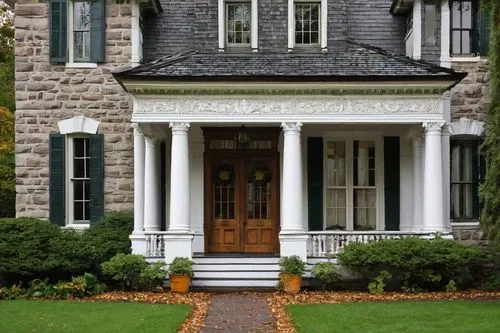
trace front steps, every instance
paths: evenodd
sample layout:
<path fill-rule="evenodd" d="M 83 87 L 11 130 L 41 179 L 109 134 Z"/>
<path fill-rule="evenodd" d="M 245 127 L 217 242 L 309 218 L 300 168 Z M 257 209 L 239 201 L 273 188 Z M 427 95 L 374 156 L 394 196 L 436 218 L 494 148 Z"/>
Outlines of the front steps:
<path fill-rule="evenodd" d="M 246 257 L 232 256 L 194 256 L 192 260 L 194 261 L 194 277 L 192 281 L 192 287 L 197 288 L 264 288 L 268 289 L 273 288 L 278 288 L 278 276 L 280 272 L 278 262 L 280 257 L 244 256 Z M 308 260 L 304 277 L 310 277 L 310 269 L 317 260 Z"/>

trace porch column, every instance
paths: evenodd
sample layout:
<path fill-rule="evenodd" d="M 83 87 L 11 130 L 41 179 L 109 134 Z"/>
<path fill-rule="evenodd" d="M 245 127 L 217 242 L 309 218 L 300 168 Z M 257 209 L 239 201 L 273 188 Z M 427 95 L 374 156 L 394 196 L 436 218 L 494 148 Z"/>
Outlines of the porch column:
<path fill-rule="evenodd" d="M 451 196 L 450 181 L 451 177 L 450 172 L 450 165 L 451 161 L 450 152 L 450 135 L 451 135 L 448 124 L 443 126 L 442 133 L 442 147 L 443 175 L 443 194 L 444 206 L 445 208 L 443 212 L 444 224 L 444 228 L 446 232 L 451 232 L 451 214 L 450 209 L 451 205 L 450 194 Z"/>
<path fill-rule="evenodd" d="M 422 219 L 423 207 L 422 203 L 423 187 L 422 167 L 423 163 L 423 139 L 421 133 L 417 133 L 412 137 L 413 159 L 413 219 L 412 224 L 409 228 L 409 230 L 402 230 L 405 231 L 419 231 L 422 227 Z"/>
<path fill-rule="evenodd" d="M 150 137 L 145 137 L 145 179 L 144 184 L 145 188 L 144 193 L 144 231 L 159 231 L 161 222 L 160 215 L 160 208 L 159 204 L 160 200 L 160 192 L 159 161 L 159 150 L 160 146 L 156 140 Z"/>
<path fill-rule="evenodd" d="M 189 163 L 188 130 L 190 124 L 186 122 L 173 122 L 169 124 L 172 131 L 171 165 L 170 200 L 170 222 L 168 230 L 165 236 L 165 258 L 167 263 L 172 262 L 175 257 L 192 257 L 192 248 L 193 232 L 191 231 L 190 220 Z"/>
<path fill-rule="evenodd" d="M 302 159 L 301 142 L 300 133 L 302 124 L 299 122 L 284 122 L 282 125 L 284 136 L 283 159 L 283 178 L 282 182 L 283 186 L 282 197 L 282 219 L 280 235 L 279 234 L 281 256 L 286 256 L 297 255 L 306 261 L 307 257 L 307 241 L 308 237 L 304 229 L 302 209 L 303 205 Z"/>
<path fill-rule="evenodd" d="M 429 122 L 423 124 L 425 131 L 425 149 L 424 182 L 424 193 L 423 197 L 424 205 L 422 231 L 428 231 L 433 232 L 438 231 L 442 232 L 446 231 L 444 225 L 444 221 L 443 179 L 443 175 L 441 131 L 444 122 Z"/>
<path fill-rule="evenodd" d="M 132 126 L 134 130 L 134 228 L 133 232 L 130 236 L 132 247 L 132 253 L 146 255 L 146 242 L 144 232 L 144 177 L 145 147 L 144 136 L 137 124 L 133 124 Z"/>

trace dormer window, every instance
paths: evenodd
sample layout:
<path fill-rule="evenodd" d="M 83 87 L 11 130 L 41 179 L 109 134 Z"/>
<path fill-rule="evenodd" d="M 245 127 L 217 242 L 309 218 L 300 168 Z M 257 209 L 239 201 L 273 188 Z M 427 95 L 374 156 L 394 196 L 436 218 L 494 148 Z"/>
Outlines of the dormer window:
<path fill-rule="evenodd" d="M 288 18 L 288 50 L 292 52 L 295 47 L 299 47 L 320 48 L 323 52 L 327 52 L 327 9 L 328 7 L 327 0 L 289 0 L 288 3 L 289 7 Z"/>
<path fill-rule="evenodd" d="M 319 45 L 320 27 L 320 3 L 302 3 L 298 2 L 300 3 L 295 3 L 295 45 Z"/>
<path fill-rule="evenodd" d="M 231 46 L 250 46 L 251 42 L 251 2 L 245 2 L 243 3 L 226 3 L 226 45 Z"/>
<path fill-rule="evenodd" d="M 489 33 L 489 12 L 479 12 L 479 0 L 450 0 L 451 29 L 450 34 L 450 52 L 452 56 L 455 55 L 488 55 Z"/>
<path fill-rule="evenodd" d="M 218 0 L 218 19 L 219 51 L 223 52 L 227 49 L 238 47 L 240 51 L 246 47 L 254 52 L 258 52 L 258 0 L 249 0 L 245 1 L 233 0 Z"/>

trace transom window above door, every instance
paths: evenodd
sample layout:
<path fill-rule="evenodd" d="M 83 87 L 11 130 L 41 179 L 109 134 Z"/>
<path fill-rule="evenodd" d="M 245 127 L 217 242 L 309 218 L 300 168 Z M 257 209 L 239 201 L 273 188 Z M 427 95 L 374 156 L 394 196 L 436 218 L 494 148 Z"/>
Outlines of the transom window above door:
<path fill-rule="evenodd" d="M 381 207 L 383 192 L 383 174 L 381 167 L 383 154 L 381 142 L 378 138 L 357 140 L 348 140 L 332 138 L 325 141 L 324 161 L 325 185 L 324 191 L 325 213 L 324 230 L 374 230 L 382 228 Z"/>

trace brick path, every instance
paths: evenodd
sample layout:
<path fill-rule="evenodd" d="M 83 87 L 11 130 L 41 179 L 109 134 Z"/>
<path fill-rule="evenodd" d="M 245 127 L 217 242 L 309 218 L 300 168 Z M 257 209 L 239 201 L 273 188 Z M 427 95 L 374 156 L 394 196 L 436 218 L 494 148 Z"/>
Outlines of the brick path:
<path fill-rule="evenodd" d="M 230 293 L 214 295 L 210 301 L 209 308 L 205 320 L 205 324 L 200 333 L 225 332 L 237 333 L 250 332 L 276 332 L 273 316 L 266 302 L 267 294 L 245 293 Z"/>

